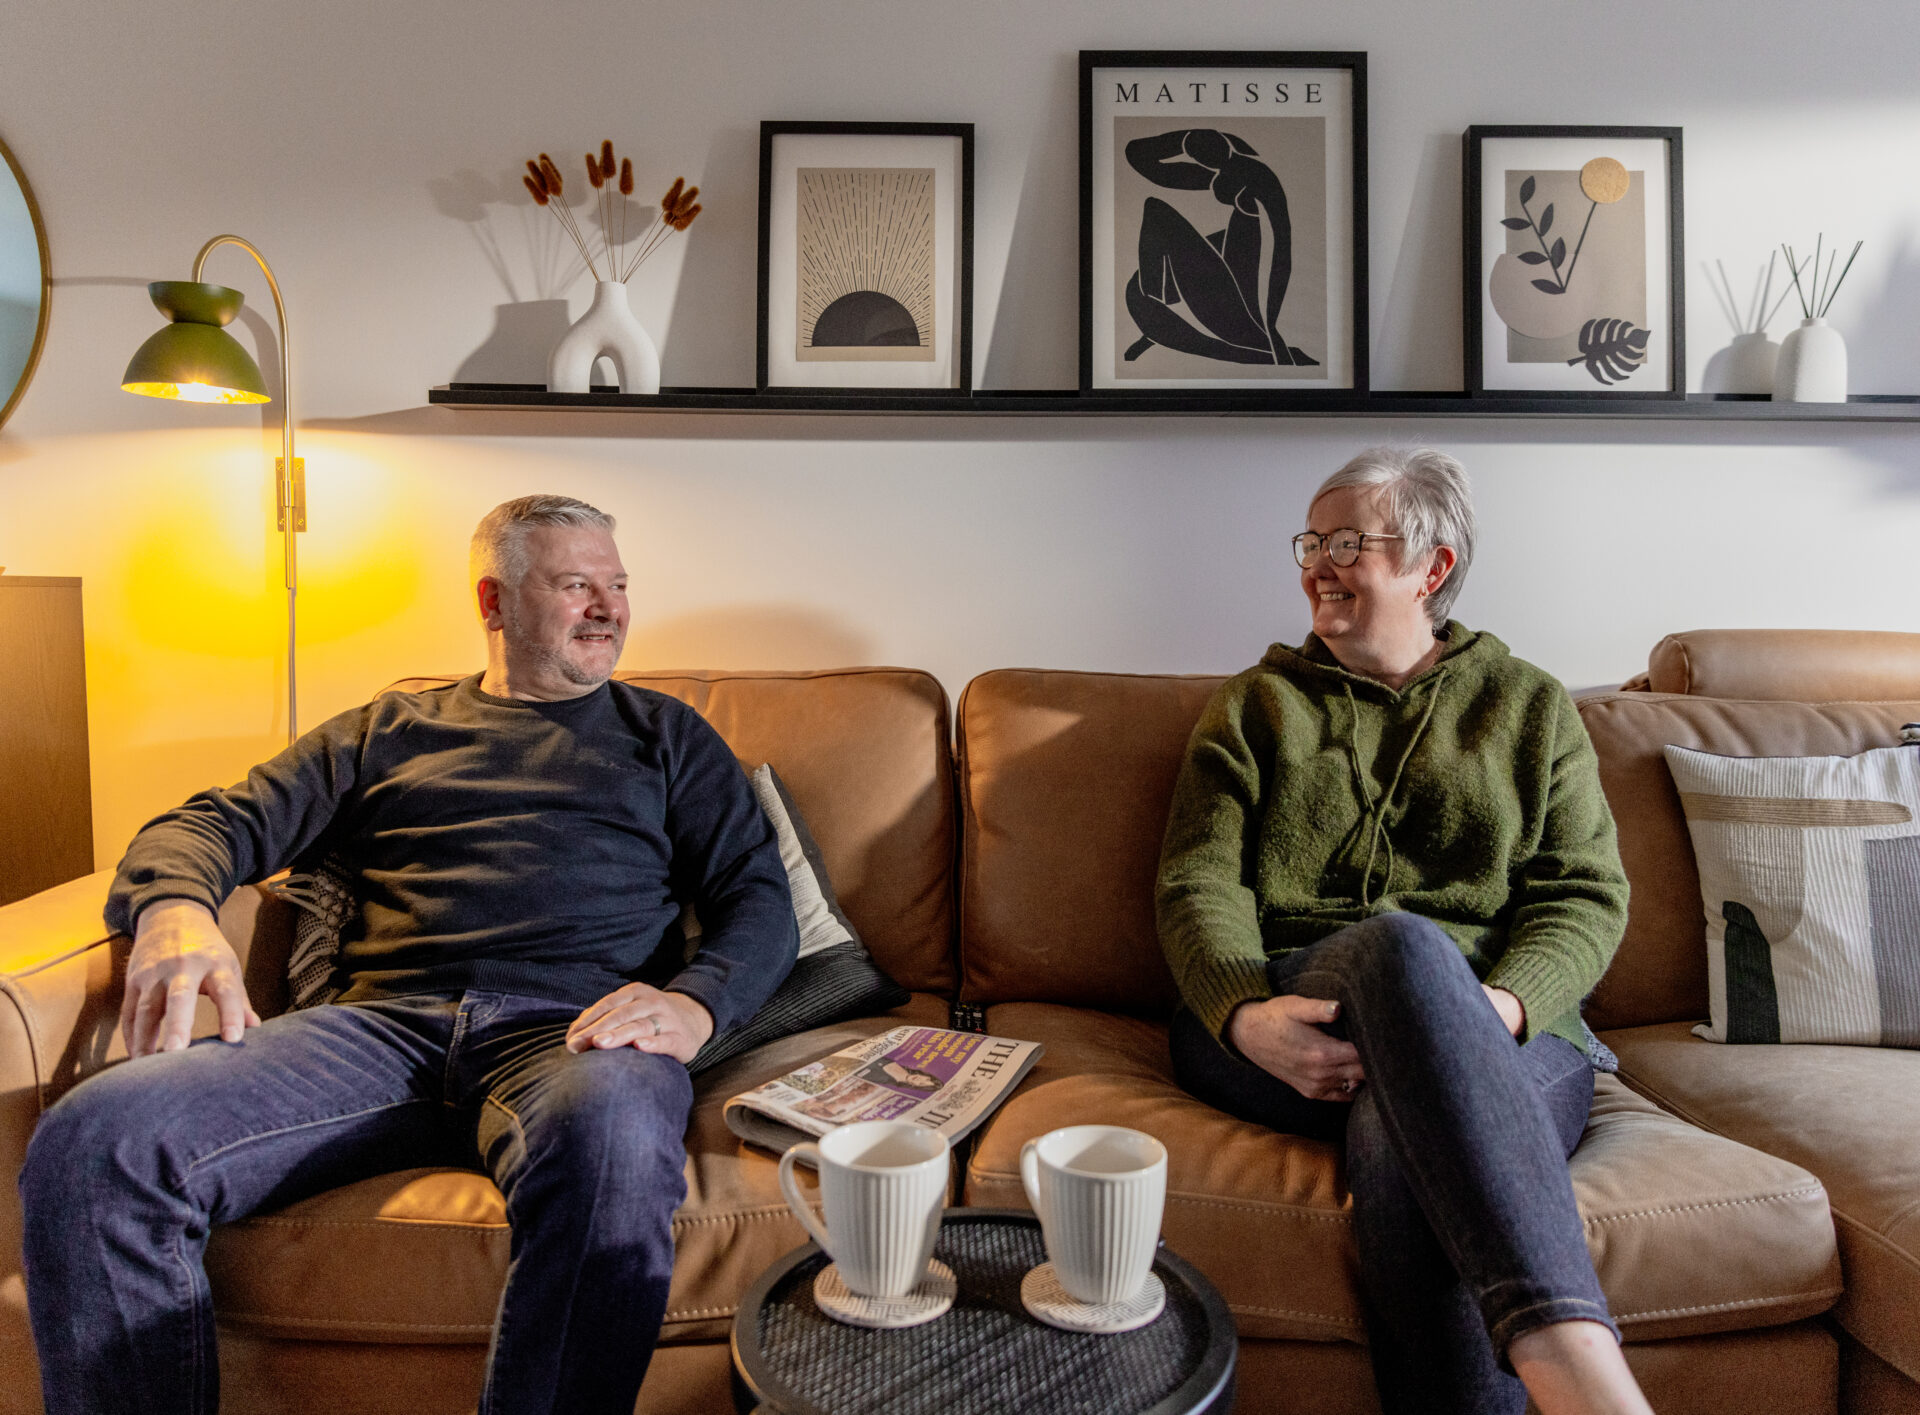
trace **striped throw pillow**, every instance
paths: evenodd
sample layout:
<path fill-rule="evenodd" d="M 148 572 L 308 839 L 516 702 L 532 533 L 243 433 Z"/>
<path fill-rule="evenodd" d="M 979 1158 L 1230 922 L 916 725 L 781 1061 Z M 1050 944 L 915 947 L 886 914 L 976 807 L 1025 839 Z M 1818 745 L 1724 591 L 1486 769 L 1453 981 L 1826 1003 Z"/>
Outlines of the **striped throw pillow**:
<path fill-rule="evenodd" d="M 1685 811 L 1701 882 L 1708 945 L 1710 1022 L 1693 1030 L 1717 1042 L 1791 1042 L 1920 1047 L 1920 749 L 1908 746 L 1872 750 L 1853 757 L 1735 758 L 1669 745 L 1663 749 Z"/>

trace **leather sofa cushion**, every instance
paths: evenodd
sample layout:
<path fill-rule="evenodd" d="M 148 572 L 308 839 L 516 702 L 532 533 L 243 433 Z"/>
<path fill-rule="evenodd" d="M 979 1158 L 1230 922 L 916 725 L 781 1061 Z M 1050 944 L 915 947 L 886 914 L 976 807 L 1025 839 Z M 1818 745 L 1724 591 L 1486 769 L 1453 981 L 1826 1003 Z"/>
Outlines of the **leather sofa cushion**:
<path fill-rule="evenodd" d="M 1920 1380 L 1920 1143 L 1920 1053 L 1904 1050 L 1822 1045 L 1726 1045 L 1706 1042 L 1680 1023 L 1608 1032 L 1605 1039 L 1621 1057 L 1621 1077 L 1636 1089 L 1692 1123 L 1779 1156 L 1817 1174 L 1830 1196 L 1847 1291 L 1835 1314 L 1855 1339 L 1915 1380 Z"/>
<path fill-rule="evenodd" d="M 1900 724 L 1920 718 L 1920 700 L 1861 703 L 1752 702 L 1648 693 L 1615 693 L 1582 698 L 1577 705 L 1598 754 L 1603 787 L 1618 826 L 1621 854 L 1631 885 L 1628 926 L 1621 947 L 1586 1007 L 1587 1021 L 1598 1029 L 1703 1019 L 1708 1013 L 1705 926 L 1698 875 L 1681 805 L 1661 751 L 1664 745 L 1675 744 L 1730 756 L 1850 755 L 1870 748 L 1898 745 Z"/>
<path fill-rule="evenodd" d="M 1664 637 L 1649 654 L 1648 686 L 1653 692 L 1748 700 L 1873 701 L 1920 698 L 1920 634 L 1881 631 L 1740 629 L 1691 631 Z"/>
<path fill-rule="evenodd" d="M 490 1334 L 508 1263 L 508 1232 L 503 1199 L 488 1177 L 470 1171 L 416 1169 L 361 1181 L 214 1230 L 205 1261 L 221 1321 L 259 1334 L 321 1340 L 403 1343 L 486 1343 Z M 768 1264 L 808 1240 L 776 1187 L 777 1158 L 739 1142 L 721 1119 L 725 1099 L 854 1041 L 903 1023 L 943 1027 L 948 1006 L 939 998 L 917 993 L 907 1005 L 883 1017 L 862 1019 L 786 1038 L 707 1071 L 696 1082 L 696 1105 L 688 1136 L 687 1197 L 675 1217 L 676 1263 L 662 1341 L 724 1340 L 738 1300 Z M 802 1187 L 813 1185 L 812 1174 L 802 1169 Z"/>
<path fill-rule="evenodd" d="M 1068 1123 L 1115 1123 L 1156 1135 L 1170 1152 L 1164 1233 L 1169 1246 L 1208 1273 L 1233 1309 L 1243 1337 L 1362 1340 L 1347 1192 L 1336 1147 L 1236 1120 L 1184 1094 L 1174 1082 L 1162 1024 L 1046 1004 L 1009 1004 L 989 1009 L 987 1025 L 996 1034 L 1045 1041 L 1047 1052 L 1019 1090 L 987 1123 L 967 1169 L 965 1199 L 968 1204 L 1028 1207 L 1017 1172 L 1020 1147 L 1028 1139 Z M 1592 1119 L 1570 1166 L 1591 1252 L 1614 1315 L 1628 1339 L 1642 1341 L 1782 1324 L 1825 1310 L 1841 1292 L 1827 1199 L 1817 1179 L 1796 1165 L 1686 1125 L 1608 1077 L 1600 1077 Z"/>
<path fill-rule="evenodd" d="M 942 684 L 927 672 L 896 668 L 851 668 L 810 672 L 620 672 L 618 679 L 673 696 L 699 710 L 749 769 L 770 761 L 788 788 L 818 843 L 835 893 L 863 940 L 883 968 L 909 990 L 951 994 L 954 985 L 952 872 L 955 832 L 948 704 Z M 445 676 L 402 679 L 390 687 L 409 691 L 457 680 Z"/>
<path fill-rule="evenodd" d="M 1166 1016 L 1175 992 L 1157 937 L 1152 895 L 1172 790 L 1194 724 L 1222 678 L 1000 669 L 972 680 L 961 697 L 959 713 L 962 819 L 962 999 L 979 1004 L 1034 999 Z"/>

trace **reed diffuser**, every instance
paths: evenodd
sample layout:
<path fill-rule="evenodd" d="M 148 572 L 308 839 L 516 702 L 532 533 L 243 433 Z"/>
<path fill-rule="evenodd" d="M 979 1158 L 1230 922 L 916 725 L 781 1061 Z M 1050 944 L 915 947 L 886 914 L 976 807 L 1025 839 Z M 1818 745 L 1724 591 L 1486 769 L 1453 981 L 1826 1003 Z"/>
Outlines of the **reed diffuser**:
<path fill-rule="evenodd" d="M 634 218 L 632 197 L 634 182 L 631 159 L 617 159 L 611 139 L 602 142 L 599 152 L 585 154 L 586 175 L 593 190 L 600 237 L 598 248 L 566 202 L 563 175 L 547 153 L 529 161 L 522 180 L 536 204 L 549 210 L 573 241 L 596 286 L 588 312 L 570 327 L 551 353 L 548 371 L 548 391 L 585 394 L 592 392 L 591 374 L 595 361 L 604 356 L 616 366 L 621 394 L 657 395 L 660 387 L 659 357 L 652 340 L 629 308 L 626 282 L 645 261 L 677 233 L 685 231 L 701 211 L 697 189 L 677 177 L 660 202 L 658 215 L 634 234 L 635 250 L 629 251 L 629 230 Z"/>
<path fill-rule="evenodd" d="M 1856 241 L 1846 264 L 1835 273 L 1838 251 L 1824 252 L 1824 233 L 1820 234 L 1811 258 L 1797 258 L 1791 246 L 1782 245 L 1794 291 L 1803 312 L 1802 324 L 1783 339 L 1775 374 L 1775 400 L 1816 403 L 1844 403 L 1847 399 L 1847 350 L 1840 332 L 1827 323 L 1827 314 L 1864 242 Z"/>

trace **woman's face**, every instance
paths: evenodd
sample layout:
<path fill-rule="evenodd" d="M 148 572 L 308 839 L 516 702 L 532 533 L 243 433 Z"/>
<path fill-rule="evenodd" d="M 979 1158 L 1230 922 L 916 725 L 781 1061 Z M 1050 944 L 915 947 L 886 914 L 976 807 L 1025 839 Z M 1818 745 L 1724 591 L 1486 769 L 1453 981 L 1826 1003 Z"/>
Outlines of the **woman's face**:
<path fill-rule="evenodd" d="M 1355 564 L 1338 568 L 1324 551 L 1312 566 L 1301 571 L 1301 582 L 1312 609 L 1314 634 L 1329 644 L 1382 649 L 1432 634 L 1421 591 L 1428 581 L 1427 565 L 1412 566 L 1404 573 L 1399 568 L 1400 540 L 1366 540 Z M 1323 535 L 1349 528 L 1367 534 L 1393 534 L 1383 490 L 1377 487 L 1345 487 L 1322 494 L 1310 507 L 1306 529 Z"/>

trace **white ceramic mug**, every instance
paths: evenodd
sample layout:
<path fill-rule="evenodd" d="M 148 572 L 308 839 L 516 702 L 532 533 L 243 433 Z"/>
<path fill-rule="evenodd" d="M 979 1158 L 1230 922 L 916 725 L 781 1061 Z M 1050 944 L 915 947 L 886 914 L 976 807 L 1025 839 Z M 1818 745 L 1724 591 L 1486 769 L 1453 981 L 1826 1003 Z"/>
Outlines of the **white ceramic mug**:
<path fill-rule="evenodd" d="M 866 1297 L 904 1297 L 925 1278 L 938 1234 L 949 1178 L 949 1144 L 943 1135 L 923 1127 L 896 1121 L 867 1121 L 842 1126 L 816 1142 L 804 1142 L 788 1149 L 781 1158 L 778 1177 L 782 1192 L 796 1217 L 834 1262 L 847 1289 Z M 792 1167 L 802 1157 L 811 1158 L 818 1171 L 825 1224 L 821 1224 L 798 1190 Z"/>
<path fill-rule="evenodd" d="M 1063 1289 L 1080 1302 L 1101 1305 L 1129 1301 L 1144 1288 L 1158 1241 L 1166 1187 L 1167 1153 L 1159 1141 L 1141 1132 L 1117 1126 L 1083 1125 L 1054 1130 L 1022 1146 L 1020 1174 L 1029 1201 L 1041 1221 L 1046 1250 Z"/>

